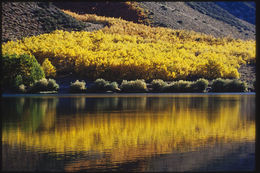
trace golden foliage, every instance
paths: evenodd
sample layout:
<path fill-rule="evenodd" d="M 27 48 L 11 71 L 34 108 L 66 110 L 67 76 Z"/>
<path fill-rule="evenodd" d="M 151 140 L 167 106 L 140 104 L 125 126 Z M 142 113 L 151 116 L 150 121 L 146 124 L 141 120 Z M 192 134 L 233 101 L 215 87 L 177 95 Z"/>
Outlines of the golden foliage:
<path fill-rule="evenodd" d="M 44 71 L 46 76 L 49 77 L 55 77 L 56 75 L 56 69 L 51 63 L 47 57 L 42 64 L 42 67 Z"/>
<path fill-rule="evenodd" d="M 236 40 L 228 38 L 219 38 L 189 31 L 174 30 L 158 27 L 152 27 L 141 24 L 137 24 L 120 19 L 98 16 L 91 14 L 80 15 L 65 10 L 64 12 L 80 20 L 104 23 L 108 23 L 108 26 L 99 31 L 89 32 L 82 31 L 78 32 L 70 32 L 58 30 L 51 33 L 25 38 L 16 42 L 12 41 L 6 43 L 2 45 L 3 53 L 16 54 L 20 54 L 25 53 L 34 55 L 40 63 L 46 58 L 50 57 L 54 66 L 60 71 L 74 71 L 80 75 L 87 77 L 91 79 L 104 78 L 108 80 L 117 80 L 124 79 L 128 80 L 137 79 L 155 79 L 160 78 L 164 80 L 183 79 L 188 77 L 205 78 L 215 78 L 219 77 L 226 78 L 239 78 L 239 74 L 237 70 L 241 64 L 255 60 L 255 41 L 251 40 L 248 41 Z"/>

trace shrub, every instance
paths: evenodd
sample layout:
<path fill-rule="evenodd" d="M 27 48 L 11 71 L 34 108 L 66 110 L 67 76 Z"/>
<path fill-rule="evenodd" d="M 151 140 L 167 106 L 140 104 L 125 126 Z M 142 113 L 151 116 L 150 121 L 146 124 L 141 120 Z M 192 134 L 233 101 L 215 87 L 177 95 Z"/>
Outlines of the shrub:
<path fill-rule="evenodd" d="M 47 90 L 50 91 L 57 91 L 59 88 L 59 86 L 54 79 L 49 79 L 48 81 Z"/>
<path fill-rule="evenodd" d="M 229 79 L 221 79 L 220 78 L 213 80 L 213 82 L 211 87 L 212 87 L 211 91 L 214 92 L 243 92 L 247 91 L 247 85 L 246 83 L 236 79 L 231 80 Z"/>
<path fill-rule="evenodd" d="M 46 91 L 47 90 L 48 80 L 46 78 L 42 78 L 44 79 L 39 79 L 41 80 L 37 81 L 32 85 L 31 86 L 29 90 L 29 92 L 35 93 L 34 92 Z"/>
<path fill-rule="evenodd" d="M 26 86 L 23 84 L 22 84 L 18 86 L 17 91 L 17 92 L 22 93 L 26 93 Z"/>
<path fill-rule="evenodd" d="M 176 84 L 177 84 L 177 90 L 180 92 L 191 92 L 191 86 L 192 82 L 188 81 L 179 80 Z"/>
<path fill-rule="evenodd" d="M 56 69 L 49 60 L 47 57 L 42 64 L 42 67 L 46 76 L 49 77 L 55 77 L 56 75 Z"/>
<path fill-rule="evenodd" d="M 171 83 L 163 87 L 162 91 L 165 92 L 176 92 L 177 88 L 177 85 L 175 83 L 177 82 L 171 82 Z"/>
<path fill-rule="evenodd" d="M 49 79 L 49 80 L 45 78 L 44 78 L 40 79 L 41 80 L 35 82 L 34 84 L 30 86 L 28 91 L 33 93 L 37 92 L 46 91 L 57 91 L 59 88 L 59 86 L 54 79 Z"/>
<path fill-rule="evenodd" d="M 132 81 L 123 80 L 120 86 L 120 88 L 122 91 L 123 92 L 146 92 L 147 90 L 147 86 L 144 80 L 136 79 L 138 80 Z"/>
<path fill-rule="evenodd" d="M 154 92 L 157 92 L 162 91 L 165 86 L 167 86 L 167 83 L 164 81 L 160 79 L 155 79 L 151 82 L 151 86 Z"/>
<path fill-rule="evenodd" d="M 93 91 L 106 91 L 107 87 L 106 89 L 106 86 L 109 85 L 109 81 L 107 81 L 103 79 L 99 78 L 101 79 L 96 79 L 92 85 L 90 89 Z"/>
<path fill-rule="evenodd" d="M 221 79 L 222 78 L 218 78 L 212 81 L 211 90 L 213 92 L 225 92 L 226 84 L 227 84 L 227 80 Z"/>
<path fill-rule="evenodd" d="M 191 92 L 191 86 L 192 82 L 188 81 L 178 80 L 180 81 L 172 82 L 168 85 L 163 88 L 163 91 L 166 92 Z"/>
<path fill-rule="evenodd" d="M 86 91 L 86 84 L 84 80 L 81 81 L 77 80 L 73 83 L 71 81 L 70 88 L 70 92 L 73 93 L 81 93 Z"/>
<path fill-rule="evenodd" d="M 207 88 L 209 83 L 208 80 L 204 79 L 200 78 L 202 79 L 199 79 L 191 84 L 191 90 L 194 92 L 205 92 L 206 88 Z"/>
<path fill-rule="evenodd" d="M 118 86 L 118 83 L 116 82 L 111 82 L 110 84 L 106 86 L 106 89 L 111 91 L 115 91 L 113 92 L 118 91 L 120 90 Z"/>
<path fill-rule="evenodd" d="M 34 56 L 30 56 L 25 54 L 21 55 L 17 55 L 13 54 L 13 55 L 4 54 L 3 56 L 2 54 L 2 68 L 3 80 L 2 82 L 3 88 L 10 88 L 8 87 L 16 88 L 20 85 L 23 84 L 27 86 L 34 83 L 37 80 L 44 78 L 45 76 L 44 72 L 40 65 L 37 61 Z"/>
<path fill-rule="evenodd" d="M 247 84 L 244 82 L 236 79 L 232 79 L 234 80 L 229 81 L 226 86 L 226 91 L 229 92 L 246 92 L 247 90 Z"/>
<path fill-rule="evenodd" d="M 101 78 L 100 79 L 96 79 L 94 82 L 88 89 L 90 92 L 101 92 L 110 91 L 114 91 L 114 92 L 119 90 L 117 82 L 111 82 L 110 84 L 110 81 L 107 81 Z"/>

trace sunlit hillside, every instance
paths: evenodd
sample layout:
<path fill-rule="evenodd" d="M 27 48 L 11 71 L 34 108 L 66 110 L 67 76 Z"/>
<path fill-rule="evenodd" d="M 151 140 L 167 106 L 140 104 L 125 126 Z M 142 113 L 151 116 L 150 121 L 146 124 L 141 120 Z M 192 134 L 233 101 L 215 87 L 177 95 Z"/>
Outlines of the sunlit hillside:
<path fill-rule="evenodd" d="M 86 21 L 105 22 L 110 25 L 99 31 L 89 32 L 82 31 L 78 32 L 69 32 L 60 30 L 47 34 L 25 38 L 16 42 L 12 41 L 6 43 L 2 45 L 3 53 L 14 54 L 27 54 L 34 55 L 41 64 L 47 57 L 56 68 L 58 72 L 74 72 L 80 76 L 86 77 L 90 79 L 103 78 L 111 80 L 134 79 L 141 78 L 145 80 L 159 78 L 166 80 L 193 78 L 198 78 L 202 77 L 211 79 L 219 77 L 228 78 L 239 78 L 239 74 L 237 70 L 241 64 L 255 61 L 255 40 L 248 41 L 236 40 L 228 38 L 218 38 L 193 32 L 174 30 L 158 27 L 150 27 L 145 25 L 132 23 L 121 19 L 102 17 L 94 15 L 79 15 L 65 10 L 65 12 L 80 20 Z"/>

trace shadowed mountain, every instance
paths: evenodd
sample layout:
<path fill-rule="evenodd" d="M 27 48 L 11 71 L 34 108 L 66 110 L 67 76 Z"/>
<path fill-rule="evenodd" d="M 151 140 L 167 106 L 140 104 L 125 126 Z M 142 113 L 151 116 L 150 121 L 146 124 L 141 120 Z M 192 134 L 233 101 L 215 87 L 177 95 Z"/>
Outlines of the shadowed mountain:
<path fill-rule="evenodd" d="M 213 2 L 152 2 L 148 2 L 144 1 L 139 3 L 142 8 L 149 11 L 149 18 L 151 19 L 154 26 L 159 26 L 168 27 L 173 29 L 190 30 L 203 33 L 212 35 L 216 37 L 230 36 L 230 37 L 242 39 L 255 39 L 255 25 L 246 21 L 251 20 L 255 17 L 255 11 L 254 6 L 250 7 L 245 5 L 240 7 L 241 6 L 237 2 L 229 3 L 217 4 Z M 231 10 L 234 5 L 241 8 L 237 10 Z M 243 12 L 250 8 L 250 12 L 248 15 Z M 252 19 L 248 19 L 251 17 Z"/>
<path fill-rule="evenodd" d="M 255 12 L 256 8 L 256 6 L 255 2 L 251 1 L 252 2 L 248 1 L 250 2 L 215 2 L 215 4 L 216 4 L 222 8 L 226 10 L 231 14 L 232 14 L 238 18 L 248 22 L 255 25 L 256 16 Z"/>

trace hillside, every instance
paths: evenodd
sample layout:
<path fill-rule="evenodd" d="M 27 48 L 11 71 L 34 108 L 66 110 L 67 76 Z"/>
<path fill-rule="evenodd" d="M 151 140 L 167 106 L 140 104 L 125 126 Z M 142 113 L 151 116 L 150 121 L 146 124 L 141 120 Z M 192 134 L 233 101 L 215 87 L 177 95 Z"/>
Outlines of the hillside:
<path fill-rule="evenodd" d="M 248 22 L 248 23 L 255 24 L 256 22 L 256 16 L 255 14 L 256 6 L 255 2 L 251 1 L 252 2 L 248 2 L 244 1 L 246 2 L 215 2 L 215 4 L 216 4 L 222 8 L 226 10 L 231 14 L 232 14 L 237 17 Z"/>
<path fill-rule="evenodd" d="M 17 38 L 19 39 L 25 36 L 38 35 L 43 33 L 50 32 L 56 29 L 71 30 L 86 30 L 90 31 L 94 29 L 99 29 L 103 27 L 102 25 L 93 23 L 82 23 L 61 12 L 60 9 L 64 9 L 81 14 L 87 13 L 90 14 L 96 14 L 100 16 L 117 17 L 115 18 L 121 17 L 123 19 L 137 23 L 149 24 L 152 26 L 160 26 L 175 29 L 193 30 L 194 31 L 212 35 L 216 37 L 228 36 L 241 39 L 255 39 L 255 3 L 238 2 L 240 3 L 232 2 L 148 2 L 144 1 L 144 2 L 127 3 L 123 2 L 72 2 L 57 2 L 53 3 L 43 2 L 2 2 L 2 41 L 11 40 Z"/>
<path fill-rule="evenodd" d="M 212 35 L 216 37 L 230 36 L 230 37 L 242 39 L 255 39 L 255 25 L 252 24 L 238 18 L 219 6 L 212 2 L 148 2 L 144 1 L 139 3 L 141 7 L 150 11 L 150 17 L 152 20 L 154 26 L 161 26 L 168 27 L 173 29 L 190 30 L 203 33 Z"/>
<path fill-rule="evenodd" d="M 189 30 L 210 34 L 216 37 L 230 36 L 230 37 L 242 39 L 255 39 L 255 27 L 254 23 L 255 15 L 255 3 L 247 3 L 239 2 L 241 3 L 217 2 L 163 2 L 143 1 L 139 2 L 127 4 L 124 2 L 105 2 L 107 3 L 99 2 L 63 2 L 53 3 L 59 8 L 82 14 L 86 13 L 91 14 L 95 14 L 101 16 L 116 17 L 116 18 L 120 17 L 123 19 L 137 23 L 149 24 L 153 26 L 160 26 L 174 29 Z"/>
<path fill-rule="evenodd" d="M 87 22 L 83 22 L 76 20 L 70 16 L 65 14 L 59 9 L 51 4 L 46 3 L 42 2 L 2 2 L 2 43 L 10 40 L 14 40 L 21 39 L 28 36 L 38 35 L 51 32 L 57 29 L 60 29 L 69 31 L 73 30 L 76 31 L 83 30 L 87 31 L 91 31 L 95 29 L 99 29 L 103 27 L 103 24 L 95 24 Z"/>
<path fill-rule="evenodd" d="M 60 10 L 60 8 L 67 9 L 74 11 L 80 14 L 84 14 L 85 9 L 88 13 L 97 14 L 101 16 L 120 17 L 127 20 L 131 20 L 136 23 L 150 24 L 152 26 L 159 26 L 183 30 L 190 30 L 212 35 L 218 37 L 228 36 L 246 40 L 251 39 L 255 40 L 255 25 L 247 22 L 233 13 L 231 15 L 230 10 L 222 8 L 221 4 L 190 2 L 141 2 L 132 4 L 121 2 L 94 3 L 82 2 L 75 5 L 63 3 L 63 5 L 57 3 L 31 2 L 6 2 L 1 4 L 3 7 L 2 12 L 3 16 L 2 25 L 2 41 L 4 41 L 20 39 L 27 36 L 38 35 L 51 32 L 57 29 L 69 31 L 81 31 L 79 30 L 91 31 L 101 29 L 106 32 L 118 32 L 119 30 L 114 27 L 103 19 L 103 21 L 98 20 L 91 16 L 94 20 L 78 20 Z M 247 81 L 251 87 L 253 79 L 255 79 L 255 66 L 244 64 L 238 70 L 242 80 Z M 219 11 L 223 12 L 220 17 Z M 250 6 L 252 12 L 253 7 Z M 124 27 L 125 23 L 121 26 Z"/>

